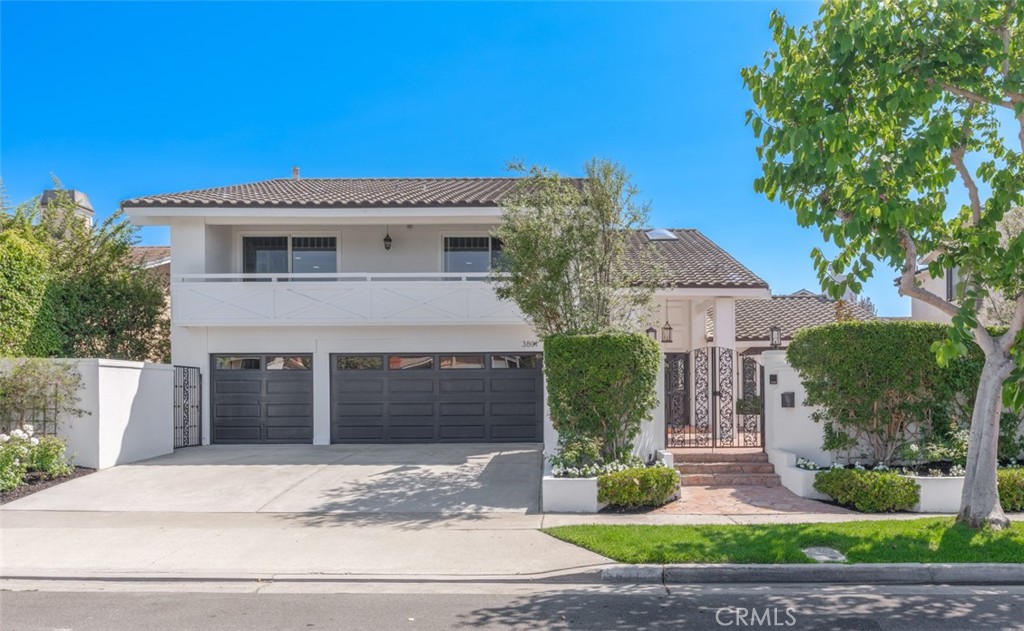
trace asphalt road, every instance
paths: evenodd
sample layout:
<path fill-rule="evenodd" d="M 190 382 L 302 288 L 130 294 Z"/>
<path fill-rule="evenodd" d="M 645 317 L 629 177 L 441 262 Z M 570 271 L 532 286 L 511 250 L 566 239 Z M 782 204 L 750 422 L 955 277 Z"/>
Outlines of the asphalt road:
<path fill-rule="evenodd" d="M 40 586 L 11 584 L 0 595 L 0 627 L 3 631 L 70 630 L 178 630 L 229 631 L 333 629 L 386 631 L 397 630 L 501 629 L 668 630 L 777 628 L 781 629 L 941 631 L 1024 630 L 1024 587 L 958 587 L 922 586 L 864 587 L 812 585 L 635 587 L 616 585 L 473 585 L 333 584 L 187 585 L 95 584 L 73 587 L 76 591 L 30 591 L 68 589 L 52 583 Z"/>

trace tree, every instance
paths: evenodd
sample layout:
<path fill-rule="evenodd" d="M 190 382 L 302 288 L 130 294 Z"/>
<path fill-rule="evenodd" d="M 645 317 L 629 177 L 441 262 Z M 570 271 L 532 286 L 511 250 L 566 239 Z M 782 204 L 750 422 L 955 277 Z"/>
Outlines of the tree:
<path fill-rule="evenodd" d="M 95 227 L 90 227 L 75 214 L 73 203 L 67 195 L 58 195 L 56 199 L 43 208 L 36 199 L 12 209 L 5 204 L 0 219 L 3 240 L 2 255 L 28 254 L 45 257 L 45 264 L 31 270 L 32 282 L 0 283 L 0 303 L 22 305 L 19 317 L 23 318 L 17 329 L 3 329 L 0 347 L 6 352 L 32 356 L 71 357 L 103 357 L 136 360 L 166 360 L 169 351 L 165 292 L 161 280 L 140 267 L 132 252 L 136 231 L 118 211 Z"/>
<path fill-rule="evenodd" d="M 594 159 L 585 165 L 585 178 L 566 178 L 551 170 L 536 166 L 510 165 L 510 170 L 525 175 L 503 202 L 505 210 L 501 224 L 493 233 L 502 244 L 502 253 L 497 263 L 496 291 L 499 297 L 514 301 L 541 337 L 557 334 L 585 334 L 626 327 L 649 306 L 658 277 L 652 249 L 628 250 L 635 231 L 645 226 L 649 212 L 648 205 L 636 201 L 637 190 L 622 167 L 609 161 Z M 637 257 L 648 257 L 647 264 L 637 261 Z"/>
<path fill-rule="evenodd" d="M 747 113 L 763 168 L 754 189 L 792 208 L 801 227 L 816 226 L 836 251 L 830 258 L 818 247 L 811 252 L 823 286 L 837 298 L 847 287 L 857 292 L 879 262 L 899 271 L 898 292 L 936 307 L 953 318 L 947 338 L 933 347 L 941 365 L 965 353 L 972 338 L 986 357 L 972 415 L 966 477 L 958 520 L 971 525 L 1001 527 L 1008 523 L 996 492 L 998 420 L 1003 403 L 1024 404 L 1024 368 L 1024 239 L 1019 235 L 1001 242 L 998 224 L 1012 207 L 1020 204 L 1024 187 L 1024 4 L 961 0 L 886 2 L 826 1 L 813 24 L 796 28 L 775 11 L 769 22 L 776 48 L 767 52 L 762 64 L 741 71 L 757 108 Z M 955 267 L 965 279 L 955 302 L 926 290 L 917 279 L 921 255 L 935 253 L 927 268 L 934 277 Z M 997 294 L 1015 306 L 1006 330 L 987 331 L 978 318 L 986 297 Z M 963 190 L 968 203 L 954 209 L 950 196 L 953 185 Z"/>

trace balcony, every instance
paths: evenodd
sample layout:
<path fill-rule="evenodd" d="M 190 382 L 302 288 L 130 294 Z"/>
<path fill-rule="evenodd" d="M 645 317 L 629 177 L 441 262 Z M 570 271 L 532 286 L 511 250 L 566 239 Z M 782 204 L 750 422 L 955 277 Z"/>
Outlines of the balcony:
<path fill-rule="evenodd" d="M 407 273 L 339 273 L 335 274 L 194 274 L 173 276 L 171 285 L 172 324 L 176 326 L 313 325 L 323 326 L 354 325 L 522 324 L 524 319 L 514 304 L 497 298 L 487 274 Z"/>

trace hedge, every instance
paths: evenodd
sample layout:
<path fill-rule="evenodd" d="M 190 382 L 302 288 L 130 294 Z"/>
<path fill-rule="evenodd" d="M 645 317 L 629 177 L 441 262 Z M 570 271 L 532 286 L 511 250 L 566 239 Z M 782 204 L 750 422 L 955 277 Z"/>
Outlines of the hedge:
<path fill-rule="evenodd" d="M 868 513 L 891 512 L 910 509 L 920 501 L 920 487 L 915 481 L 891 471 L 874 471 L 855 469 L 831 469 L 818 473 L 815 478 L 814 489 L 833 498 L 840 505 L 852 507 L 859 511 Z"/>
<path fill-rule="evenodd" d="M 970 348 L 967 356 L 957 359 L 947 368 L 940 367 L 931 348 L 934 342 L 945 339 L 948 327 L 934 323 L 874 321 L 870 322 L 844 322 L 806 329 L 797 333 L 787 351 L 787 360 L 799 373 L 806 391 L 806 405 L 820 407 L 814 418 L 824 423 L 825 450 L 837 452 L 860 450 L 877 462 L 890 463 L 906 439 L 908 427 L 915 423 L 924 423 L 923 429 L 933 431 L 941 438 L 969 420 L 984 358 L 977 347 Z"/>
<path fill-rule="evenodd" d="M 657 342 L 640 333 L 606 333 L 591 335 L 552 335 L 544 339 L 545 371 L 548 402 L 554 427 L 558 431 L 601 440 L 601 453 L 609 461 L 617 460 L 629 453 L 643 421 L 651 419 L 651 411 L 658 402 L 655 390 L 661 357 Z"/>
<path fill-rule="evenodd" d="M 1024 511 L 1024 467 L 999 469 L 997 472 L 997 478 L 998 492 L 1001 504 L 1004 511 L 1013 512 L 1019 512 Z"/>
<path fill-rule="evenodd" d="M 31 241 L 16 230 L 1 230 L 0 235 L 0 356 L 45 356 L 55 353 L 61 344 L 60 334 L 48 301 L 48 253 L 45 246 Z"/>
<path fill-rule="evenodd" d="M 663 466 L 639 467 L 602 475 L 598 477 L 598 501 L 612 506 L 627 507 L 659 506 L 664 504 L 679 491 L 679 475 L 676 469 Z"/>

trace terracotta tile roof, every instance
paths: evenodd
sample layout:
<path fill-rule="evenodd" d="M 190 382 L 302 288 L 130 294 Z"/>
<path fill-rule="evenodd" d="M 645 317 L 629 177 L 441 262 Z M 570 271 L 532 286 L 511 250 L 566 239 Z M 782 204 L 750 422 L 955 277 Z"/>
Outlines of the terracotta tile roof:
<path fill-rule="evenodd" d="M 275 208 L 304 207 L 337 208 L 351 207 L 368 208 L 409 207 L 494 207 L 515 185 L 520 178 L 499 177 L 495 178 L 326 178 L 274 179 L 245 184 L 139 197 L 123 201 L 121 207 L 216 207 Z"/>
<path fill-rule="evenodd" d="M 790 340 L 798 330 L 809 327 L 832 323 L 836 321 L 835 302 L 824 295 L 777 295 L 768 300 L 746 299 L 737 300 L 735 309 L 736 341 L 768 341 L 770 327 L 779 325 L 783 339 Z M 854 319 L 861 320 L 873 320 L 877 318 L 867 309 L 854 303 L 849 305 Z M 714 310 L 709 310 L 706 328 L 707 334 L 713 337 L 714 329 L 712 315 Z"/>
<path fill-rule="evenodd" d="M 169 262 L 171 254 L 170 246 L 135 246 L 133 249 L 133 255 L 140 264 L 145 267 L 149 267 L 163 264 Z"/>
<path fill-rule="evenodd" d="M 654 248 L 663 267 L 666 281 L 671 287 L 688 288 L 768 288 L 768 284 L 696 229 L 667 229 L 678 238 L 674 240 L 649 241 L 645 231 L 639 231 L 634 234 L 629 246 L 630 252 L 638 252 L 644 248 Z M 645 257 L 633 257 L 636 264 L 642 264 Z M 633 272 L 643 272 L 636 268 Z"/>

